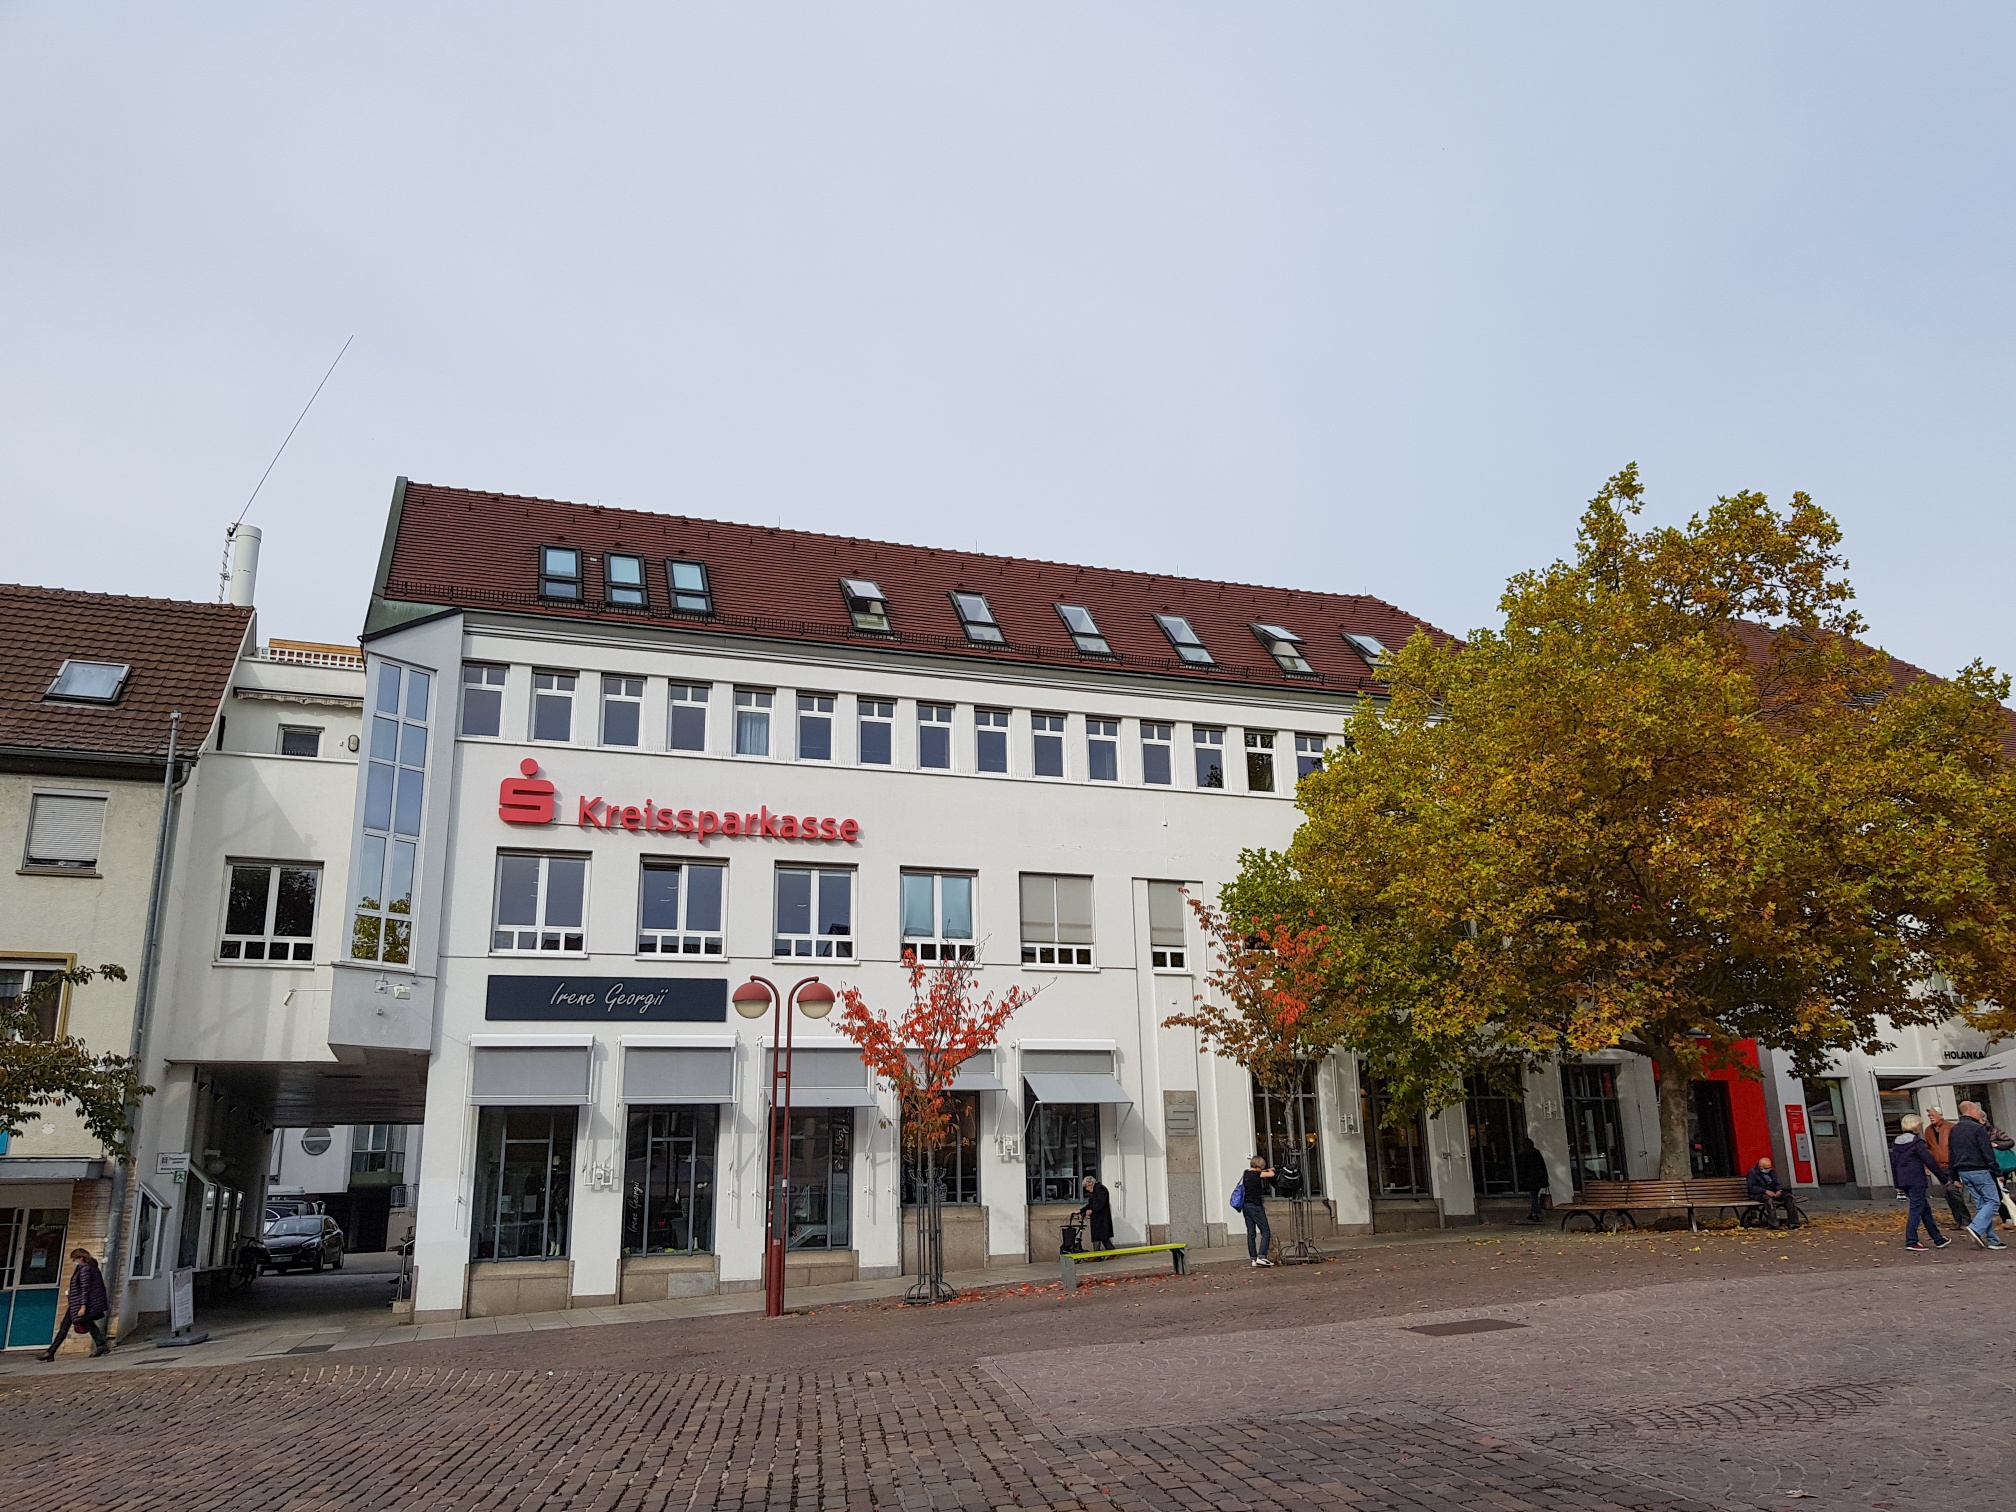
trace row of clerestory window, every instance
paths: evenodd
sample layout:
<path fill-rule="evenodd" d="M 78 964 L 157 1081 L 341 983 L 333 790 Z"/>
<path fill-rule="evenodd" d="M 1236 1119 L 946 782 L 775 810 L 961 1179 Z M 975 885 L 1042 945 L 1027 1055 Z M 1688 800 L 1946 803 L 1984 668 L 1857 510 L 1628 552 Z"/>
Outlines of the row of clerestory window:
<path fill-rule="evenodd" d="M 539 595 L 556 601 L 585 601 L 584 555 L 577 547 L 542 546 Z M 650 608 L 644 556 L 609 552 L 602 557 L 604 604 L 620 607 Z M 705 564 L 685 558 L 665 561 L 666 591 L 673 612 L 713 615 L 714 601 Z M 847 576 L 838 580 L 853 627 L 872 634 L 893 634 L 886 595 L 876 580 Z M 984 593 L 955 589 L 948 595 L 969 643 L 986 646 L 1007 646 L 1007 638 Z M 1293 675 L 1316 676 L 1304 652 L 1305 641 L 1294 632 L 1277 624 L 1256 622 L 1249 626 L 1283 672 Z M 1185 615 L 1160 611 L 1153 616 L 1182 663 L 1214 667 L 1218 662 Z M 1111 646 L 1088 607 L 1060 602 L 1054 606 L 1079 653 L 1091 656 L 1113 657 Z M 1369 634 L 1345 632 L 1342 637 L 1369 663 L 1375 664 L 1388 653 L 1383 643 Z"/>

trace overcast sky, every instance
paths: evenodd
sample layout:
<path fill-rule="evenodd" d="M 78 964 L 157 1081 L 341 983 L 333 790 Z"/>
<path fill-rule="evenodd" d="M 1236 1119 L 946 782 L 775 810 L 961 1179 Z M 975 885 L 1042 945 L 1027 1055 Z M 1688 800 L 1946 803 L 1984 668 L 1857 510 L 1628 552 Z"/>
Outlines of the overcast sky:
<path fill-rule="evenodd" d="M 2016 669 L 2009 601 L 2015 10 L 2005 7 L 1150 4 L 666 7 L 0 5 L 0 579 L 127 593 L 214 599 L 222 534 L 345 337 L 356 340 L 250 514 L 265 531 L 261 630 L 311 640 L 356 635 L 395 477 L 1031 556 L 1379 595 L 1455 632 L 1491 621 L 1505 577 L 1567 551 L 1580 505 L 1619 464 L 1640 461 L 1662 521 L 1741 488 L 1811 492 L 1842 520 L 1862 607 L 1891 651 L 1943 673 L 1978 655 Z"/>

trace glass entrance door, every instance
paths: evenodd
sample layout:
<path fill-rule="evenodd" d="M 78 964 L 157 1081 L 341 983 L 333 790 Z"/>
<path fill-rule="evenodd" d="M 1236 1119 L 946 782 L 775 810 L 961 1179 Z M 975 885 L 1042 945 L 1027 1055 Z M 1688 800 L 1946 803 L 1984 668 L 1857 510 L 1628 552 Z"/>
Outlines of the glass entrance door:
<path fill-rule="evenodd" d="M 1737 1176 L 1734 1129 L 1727 1083 L 1715 1080 L 1701 1080 L 1691 1083 L 1689 1108 L 1690 1130 L 1690 1174 L 1698 1179 Z"/>
<path fill-rule="evenodd" d="M 0 1325 L 6 1348 L 46 1348 L 54 1334 L 68 1214 L 67 1209 L 0 1209 Z"/>
<path fill-rule="evenodd" d="M 1856 1180 L 1852 1147 L 1848 1135 L 1844 1096 L 1839 1078 L 1825 1078 L 1806 1081 L 1807 1119 L 1812 1143 L 1817 1181 L 1824 1185 L 1851 1184 Z"/>
<path fill-rule="evenodd" d="M 1496 1196 L 1523 1192 L 1518 1171 L 1518 1155 L 1528 1134 L 1523 1100 L 1506 1094 L 1485 1076 L 1477 1075 L 1466 1079 L 1466 1109 L 1474 1192 L 1479 1195 Z"/>
<path fill-rule="evenodd" d="M 1376 1197 L 1424 1197 L 1433 1195 L 1423 1125 L 1419 1114 L 1390 1127 L 1384 1121 L 1387 1103 L 1382 1084 L 1376 1077 L 1366 1077 L 1361 1088 L 1362 1120 Z"/>
<path fill-rule="evenodd" d="M 1614 1067 L 1600 1064 L 1562 1066 L 1564 1106 L 1574 1178 L 1578 1190 L 1586 1180 L 1627 1180 L 1627 1170 Z"/>
<path fill-rule="evenodd" d="M 788 1249 L 848 1249 L 851 1244 L 851 1156 L 853 1109 L 792 1110 L 790 1124 L 786 1226 Z"/>

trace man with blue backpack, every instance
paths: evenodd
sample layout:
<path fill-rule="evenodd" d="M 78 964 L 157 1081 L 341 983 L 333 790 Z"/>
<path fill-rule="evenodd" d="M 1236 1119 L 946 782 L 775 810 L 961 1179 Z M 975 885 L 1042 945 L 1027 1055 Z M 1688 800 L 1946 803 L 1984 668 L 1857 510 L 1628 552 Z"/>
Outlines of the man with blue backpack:
<path fill-rule="evenodd" d="M 1243 1173 L 1230 1198 L 1230 1206 L 1244 1216 L 1250 1264 L 1255 1267 L 1271 1267 L 1274 1263 L 1269 1256 L 1271 1248 L 1271 1231 L 1265 1209 L 1266 1185 L 1276 1174 L 1263 1157 L 1255 1155 L 1249 1162 L 1249 1169 Z"/>

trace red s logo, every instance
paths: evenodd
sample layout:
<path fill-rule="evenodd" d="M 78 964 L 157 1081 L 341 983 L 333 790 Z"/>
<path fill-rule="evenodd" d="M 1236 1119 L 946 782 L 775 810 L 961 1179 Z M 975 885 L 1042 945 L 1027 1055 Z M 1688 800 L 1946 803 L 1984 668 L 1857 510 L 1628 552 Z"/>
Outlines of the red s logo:
<path fill-rule="evenodd" d="M 505 778 L 500 784 L 498 817 L 506 823 L 526 825 L 541 825 L 553 822 L 556 790 L 552 782 L 537 777 L 539 767 L 536 760 L 527 757 L 521 764 L 522 778 Z"/>

